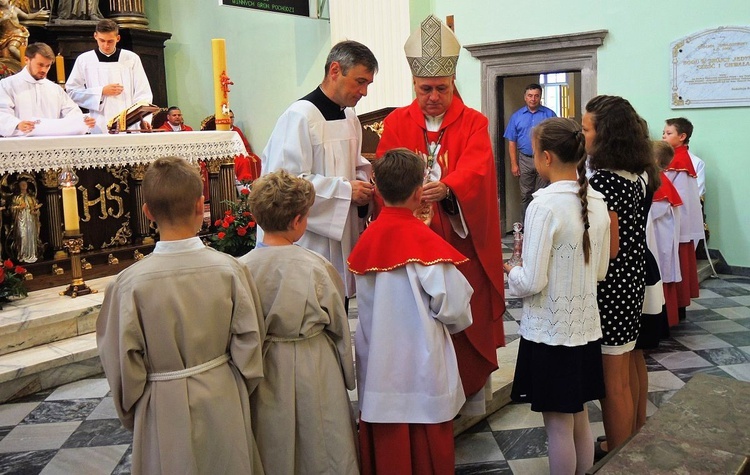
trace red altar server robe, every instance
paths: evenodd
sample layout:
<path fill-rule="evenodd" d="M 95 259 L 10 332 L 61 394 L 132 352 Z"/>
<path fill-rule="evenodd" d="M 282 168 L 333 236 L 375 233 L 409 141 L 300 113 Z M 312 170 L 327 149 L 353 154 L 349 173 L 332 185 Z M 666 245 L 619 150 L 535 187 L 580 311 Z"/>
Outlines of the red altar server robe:
<path fill-rule="evenodd" d="M 440 148 L 437 159 L 441 167 L 441 181 L 448 186 L 458 202 L 469 234 L 463 238 L 455 231 L 447 213 L 439 203 L 435 203 L 431 228 L 471 261 L 459 268 L 474 289 L 471 305 L 474 323 L 464 331 L 453 336 L 464 392 L 469 397 L 481 390 L 490 374 L 497 368 L 496 348 L 504 345 L 503 316 L 505 310 L 503 274 L 496 173 L 486 117 L 477 111 L 466 106 L 459 97 L 454 96 L 438 132 L 426 132 L 425 118 L 417 102 L 393 111 L 384 121 L 384 131 L 377 148 L 377 157 L 394 148 L 403 147 L 416 152 L 426 153 L 425 132 L 430 142 L 437 142 L 439 137 Z"/>
<path fill-rule="evenodd" d="M 678 303 L 679 307 L 686 307 L 690 305 L 690 299 L 699 297 L 699 285 L 695 249 L 699 241 L 705 237 L 700 200 L 697 181 L 697 176 L 688 152 L 688 147 L 683 145 L 675 148 L 674 158 L 663 172 L 673 184 L 682 199 L 683 205 L 680 214 L 680 237 L 679 256 L 682 280 L 677 289 Z"/>

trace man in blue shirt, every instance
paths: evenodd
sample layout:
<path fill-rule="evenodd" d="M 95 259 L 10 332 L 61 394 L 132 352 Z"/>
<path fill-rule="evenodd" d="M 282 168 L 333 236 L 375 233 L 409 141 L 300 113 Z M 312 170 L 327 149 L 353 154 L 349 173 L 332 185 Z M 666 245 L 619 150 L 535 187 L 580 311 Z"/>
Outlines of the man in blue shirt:
<path fill-rule="evenodd" d="M 544 187 L 548 184 L 536 171 L 534 164 L 531 137 L 531 131 L 533 127 L 547 118 L 556 117 L 555 112 L 540 104 L 542 91 L 542 87 L 538 84 L 532 83 L 525 87 L 524 98 L 526 106 L 521 108 L 512 115 L 503 136 L 509 141 L 509 152 L 511 163 L 511 173 L 520 179 L 519 184 L 522 197 L 522 222 L 524 219 L 527 206 L 533 199 L 532 194 L 537 190 Z"/>

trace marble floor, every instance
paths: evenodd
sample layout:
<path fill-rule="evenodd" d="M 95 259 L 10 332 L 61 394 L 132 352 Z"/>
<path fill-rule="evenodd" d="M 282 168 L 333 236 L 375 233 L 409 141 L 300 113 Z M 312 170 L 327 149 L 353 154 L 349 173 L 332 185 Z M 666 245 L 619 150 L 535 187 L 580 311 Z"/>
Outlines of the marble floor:
<path fill-rule="evenodd" d="M 49 390 L 0 406 L 0 474 L 129 474 L 131 434 L 121 427 L 116 415 L 106 380 L 101 377 L 94 377 Z M 687 320 L 672 330 L 672 337 L 648 355 L 650 414 L 654 412 L 695 374 L 702 372 L 750 382 L 750 278 L 724 275 L 702 282 L 700 296 L 687 311 Z M 540 414 L 531 412 L 528 405 L 512 405 L 505 407 L 456 438 L 456 474 L 535 474 L 548 472 L 546 438 Z M 505 327 L 509 347 L 518 344 L 517 330 L 521 304 L 518 299 L 508 299 Z M 590 420 L 595 436 L 603 433 L 599 404 L 590 402 Z M 356 312 L 352 312 L 352 329 L 356 323 Z"/>
<path fill-rule="evenodd" d="M 687 310 L 687 319 L 671 330 L 670 338 L 661 342 L 658 349 L 648 352 L 646 359 L 649 373 L 648 416 L 652 414 L 695 374 L 704 373 L 750 382 L 750 278 L 720 274 L 718 279 L 709 279 L 701 283 L 700 295 Z M 460 475 L 477 474 L 543 474 L 549 472 L 546 435 L 541 414 L 532 412 L 528 404 L 510 404 L 456 438 L 456 473 Z M 508 306 L 505 325 L 507 340 L 511 346 L 516 342 L 521 303 L 516 299 L 507 299 Z M 590 424 L 595 437 L 604 434 L 599 401 L 588 404 Z"/>

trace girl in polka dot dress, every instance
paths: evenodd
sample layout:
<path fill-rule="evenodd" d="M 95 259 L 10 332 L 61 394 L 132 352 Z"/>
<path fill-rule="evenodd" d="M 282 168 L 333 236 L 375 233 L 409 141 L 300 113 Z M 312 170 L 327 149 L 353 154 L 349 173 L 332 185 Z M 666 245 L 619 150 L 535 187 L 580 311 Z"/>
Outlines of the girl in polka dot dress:
<path fill-rule="evenodd" d="M 635 359 L 632 353 L 639 332 L 639 319 L 643 305 L 645 286 L 645 255 L 646 195 L 645 180 L 638 177 L 645 172 L 650 176 L 655 176 L 655 166 L 644 120 L 639 116 L 627 100 L 614 96 L 597 96 L 588 102 L 582 121 L 590 167 L 595 173 L 590 180 L 591 187 L 604 195 L 611 221 L 611 259 L 606 279 L 598 284 L 598 301 L 601 318 L 603 338 L 602 343 L 603 364 L 606 395 L 601 401 L 607 448 L 599 447 L 600 454 L 623 443 L 634 432 L 634 404 L 631 391 L 637 389 L 637 378 L 630 379 L 631 369 L 635 372 Z"/>

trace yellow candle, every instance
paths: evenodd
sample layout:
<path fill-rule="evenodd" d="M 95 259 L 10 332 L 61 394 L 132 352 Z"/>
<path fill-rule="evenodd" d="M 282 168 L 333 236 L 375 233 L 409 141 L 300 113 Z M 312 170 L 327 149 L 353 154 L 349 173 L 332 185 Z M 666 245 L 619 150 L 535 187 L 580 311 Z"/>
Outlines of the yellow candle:
<path fill-rule="evenodd" d="M 216 130 L 229 131 L 230 127 L 228 97 L 228 77 L 226 71 L 225 39 L 212 39 L 213 74 L 214 80 L 215 116 Z"/>
<path fill-rule="evenodd" d="M 57 83 L 61 84 L 65 83 L 65 75 L 64 58 L 58 53 L 56 57 L 56 65 Z"/>
<path fill-rule="evenodd" d="M 22 66 L 25 64 L 25 56 L 27 45 L 24 43 L 22 43 L 19 48 L 20 54 L 20 62 Z"/>
<path fill-rule="evenodd" d="M 77 191 L 75 186 L 62 187 L 62 196 L 64 220 L 64 225 L 66 233 L 73 234 L 79 234 L 80 230 L 79 225 L 79 220 L 77 200 Z"/>

